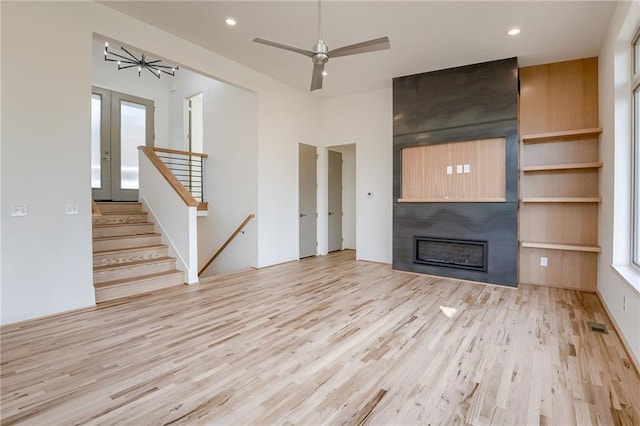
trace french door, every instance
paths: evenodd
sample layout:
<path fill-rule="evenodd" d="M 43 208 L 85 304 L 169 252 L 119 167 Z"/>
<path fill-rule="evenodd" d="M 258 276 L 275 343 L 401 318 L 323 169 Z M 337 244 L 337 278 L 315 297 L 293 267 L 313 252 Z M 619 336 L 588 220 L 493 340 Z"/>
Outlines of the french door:
<path fill-rule="evenodd" d="M 93 86 L 91 100 L 92 126 L 91 149 L 91 168 L 92 192 L 94 200 L 127 201 L 138 201 L 139 176 L 138 163 L 138 145 L 153 146 L 154 132 L 154 106 L 153 101 L 126 94 L 95 87 Z"/>

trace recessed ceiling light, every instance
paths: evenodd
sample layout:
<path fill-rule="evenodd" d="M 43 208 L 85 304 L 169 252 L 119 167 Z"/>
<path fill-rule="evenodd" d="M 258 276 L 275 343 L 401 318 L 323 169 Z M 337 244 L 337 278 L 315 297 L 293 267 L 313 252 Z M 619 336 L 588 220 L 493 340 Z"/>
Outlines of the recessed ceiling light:
<path fill-rule="evenodd" d="M 235 19 L 230 17 L 225 19 L 225 23 L 229 26 L 236 26 L 237 23 Z"/>
<path fill-rule="evenodd" d="M 510 36 L 514 36 L 517 35 L 521 32 L 519 28 L 512 28 L 506 33 Z"/>

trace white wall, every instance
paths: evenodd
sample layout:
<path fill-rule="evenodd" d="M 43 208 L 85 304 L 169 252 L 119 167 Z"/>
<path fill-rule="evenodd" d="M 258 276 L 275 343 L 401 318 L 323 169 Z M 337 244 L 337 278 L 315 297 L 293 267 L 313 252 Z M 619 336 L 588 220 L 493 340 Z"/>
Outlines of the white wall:
<path fill-rule="evenodd" d="M 307 93 L 298 91 L 230 60 L 94 2 L 1 2 L 2 36 L 2 204 L 2 322 L 6 323 L 93 304 L 90 199 L 90 108 L 89 95 L 92 83 L 92 42 L 95 35 L 121 41 L 203 73 L 248 89 L 257 93 L 258 186 L 257 215 L 258 252 L 257 267 L 296 259 L 298 251 L 297 180 L 298 142 L 314 143 L 319 101 Z M 11 203 L 29 203 L 29 217 L 14 218 L 8 216 Z M 64 213 L 64 202 L 78 202 L 81 215 L 65 217 Z"/>
<path fill-rule="evenodd" d="M 626 280 L 617 272 L 614 266 L 619 268 L 629 264 L 630 242 L 630 193 L 631 174 L 630 161 L 631 157 L 630 86 L 631 55 L 630 42 L 640 22 L 640 3 L 619 2 L 612 19 L 608 33 L 599 56 L 599 75 L 600 119 L 603 130 L 601 141 L 600 153 L 603 164 L 600 177 L 600 192 L 603 198 L 599 212 L 599 238 L 602 249 L 598 265 L 598 291 L 632 354 L 635 359 L 636 365 L 640 366 L 640 282 L 636 282 L 638 289 L 634 288 L 629 281 L 635 279 L 630 276 Z M 623 310 L 623 298 L 627 298 L 627 310 Z"/>
<path fill-rule="evenodd" d="M 184 99 L 199 93 L 203 93 L 203 119 L 204 123 L 203 152 L 207 153 L 206 194 L 209 204 L 208 215 L 198 217 L 198 264 L 200 268 L 226 240 L 247 216 L 257 210 L 258 143 L 257 118 L 257 97 L 255 93 L 182 69 L 173 82 L 170 97 L 170 123 L 173 136 L 172 145 L 176 149 L 187 150 L 187 140 L 182 136 L 187 134 L 183 117 Z M 255 218 L 236 238 L 204 273 L 203 277 L 224 273 L 233 272 L 257 265 L 257 229 Z"/>
<path fill-rule="evenodd" d="M 319 138 L 325 147 L 348 144 L 356 144 L 356 243 L 358 259 L 388 263 L 392 261 L 392 98 L 391 81 L 389 81 L 389 88 L 355 95 L 321 100 L 321 125 L 322 133 Z M 320 216 L 326 211 L 326 197 L 322 197 L 319 208 Z M 320 181 L 321 193 L 326 193 L 326 179 Z M 320 233 L 326 240 L 326 222 Z M 326 156 L 321 156 L 321 160 L 326 162 Z M 368 192 L 373 194 L 372 198 L 367 197 Z"/>
<path fill-rule="evenodd" d="M 97 87 L 128 94 L 154 101 L 154 116 L 155 138 L 154 145 L 160 147 L 169 147 L 169 136 L 168 107 L 169 89 L 172 77 L 164 75 L 159 79 L 155 77 L 145 70 L 139 78 L 137 68 L 122 70 L 117 70 L 117 63 L 104 61 L 104 41 L 96 39 L 92 44 L 92 84 Z M 111 41 L 109 49 L 119 53 L 121 44 Z M 141 54 L 141 49 L 126 47 L 134 54 Z M 152 59 L 162 59 L 154 57 Z"/>
<path fill-rule="evenodd" d="M 16 3 L 2 2 L 2 106 L 2 206 L 2 324 L 95 304 L 92 276 L 90 154 L 91 33 L 82 19 L 78 20 L 76 10 L 87 10 L 87 4 L 60 4 L 55 7 L 34 3 Z M 9 214 L 11 203 L 27 203 L 28 217 L 10 217 Z M 65 202 L 79 204 L 80 215 L 65 216 Z"/>

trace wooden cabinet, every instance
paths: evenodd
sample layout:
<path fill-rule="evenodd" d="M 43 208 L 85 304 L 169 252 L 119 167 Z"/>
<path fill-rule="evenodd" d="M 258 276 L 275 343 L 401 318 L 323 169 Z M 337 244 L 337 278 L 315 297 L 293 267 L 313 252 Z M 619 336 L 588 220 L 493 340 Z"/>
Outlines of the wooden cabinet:
<path fill-rule="evenodd" d="M 602 130 L 598 125 L 597 57 L 520 69 L 521 93 L 520 103 L 521 131 L 519 235 L 520 244 L 519 282 L 557 287 L 573 288 L 592 291 L 596 290 L 598 241 L 598 204 L 602 201 L 599 194 L 598 175 L 602 164 L 599 160 L 599 136 Z"/>

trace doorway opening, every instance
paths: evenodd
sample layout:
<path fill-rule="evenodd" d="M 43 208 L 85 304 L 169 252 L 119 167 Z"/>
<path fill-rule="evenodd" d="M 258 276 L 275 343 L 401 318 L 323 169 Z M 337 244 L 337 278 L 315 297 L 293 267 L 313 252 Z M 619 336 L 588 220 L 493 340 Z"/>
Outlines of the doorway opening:
<path fill-rule="evenodd" d="M 328 147 L 328 183 L 327 187 L 328 195 L 328 219 L 327 232 L 328 252 L 340 250 L 356 250 L 356 143 Z"/>

